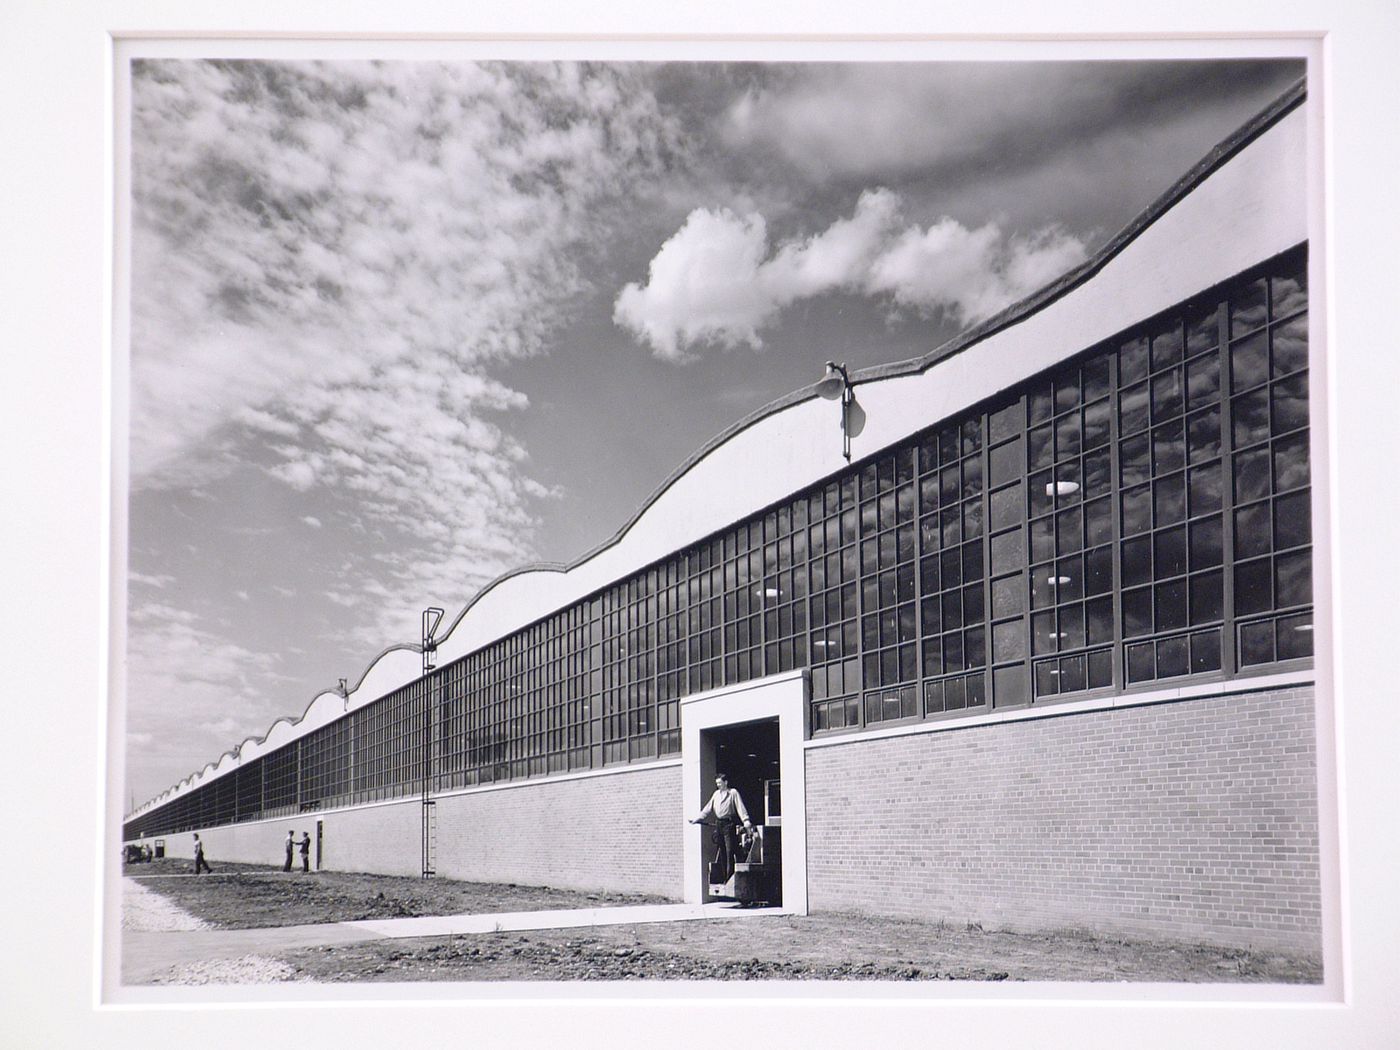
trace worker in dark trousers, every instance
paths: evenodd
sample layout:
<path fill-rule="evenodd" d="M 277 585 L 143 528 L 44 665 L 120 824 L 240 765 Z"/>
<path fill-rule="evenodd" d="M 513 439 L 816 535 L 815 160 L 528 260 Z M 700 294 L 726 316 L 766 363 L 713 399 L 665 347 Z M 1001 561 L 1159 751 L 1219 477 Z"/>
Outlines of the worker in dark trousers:
<path fill-rule="evenodd" d="M 285 855 L 283 872 L 292 872 L 293 859 L 295 843 L 294 840 L 294 832 L 289 830 L 285 844 Z"/>
<path fill-rule="evenodd" d="M 303 872 L 309 872 L 309 854 L 311 843 L 309 833 L 303 832 L 303 837 L 299 844 Z"/>
<path fill-rule="evenodd" d="M 203 844 L 200 840 L 198 833 L 193 835 L 194 841 L 194 849 L 195 867 L 194 872 L 197 876 L 202 871 L 212 873 L 212 870 L 207 863 L 205 857 Z"/>
<path fill-rule="evenodd" d="M 722 865 L 723 878 L 717 881 L 726 882 L 733 873 L 738 844 L 736 830 L 737 824 L 741 822 L 746 831 L 752 832 L 752 824 L 739 792 L 729 786 L 728 776 L 724 773 L 718 773 L 715 778 L 716 790 L 699 815 L 690 823 L 704 823 L 706 818 L 713 815 L 715 823 L 711 836 L 712 841 L 717 847 L 714 863 Z"/>

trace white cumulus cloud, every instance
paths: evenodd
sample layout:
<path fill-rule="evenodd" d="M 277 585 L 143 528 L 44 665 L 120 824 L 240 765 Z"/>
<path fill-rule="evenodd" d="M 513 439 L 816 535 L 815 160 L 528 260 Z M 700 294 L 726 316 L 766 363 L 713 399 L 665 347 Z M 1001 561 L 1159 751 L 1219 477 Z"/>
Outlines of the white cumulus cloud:
<path fill-rule="evenodd" d="M 696 209 L 650 262 L 647 284 L 626 284 L 615 301 L 614 320 L 649 346 L 658 358 L 681 363 L 693 360 L 702 345 L 762 347 L 761 329 L 794 301 L 839 292 L 877 297 L 927 316 L 941 313 L 964 325 L 980 321 L 1035 290 L 1088 257 L 1085 241 L 1052 226 L 1026 234 L 1007 234 L 994 222 L 970 229 L 948 216 L 926 227 L 902 225 L 899 196 L 883 188 L 862 194 L 852 215 L 811 236 L 771 247 L 762 215 Z"/>

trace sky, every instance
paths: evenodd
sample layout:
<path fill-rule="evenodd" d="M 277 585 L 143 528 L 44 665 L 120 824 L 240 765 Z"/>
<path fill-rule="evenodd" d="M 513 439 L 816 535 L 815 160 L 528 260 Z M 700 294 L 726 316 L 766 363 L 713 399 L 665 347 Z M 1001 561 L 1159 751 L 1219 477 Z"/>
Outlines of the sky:
<path fill-rule="evenodd" d="M 1083 262 L 1225 137 L 1303 75 L 1302 63 L 1289 60 L 851 64 L 352 62 L 144 59 L 132 63 L 128 592 L 126 804 L 142 803 L 362 670 L 387 645 L 418 640 L 421 609 L 436 604 L 452 616 L 492 578 L 535 561 L 570 562 L 610 537 L 696 448 L 755 409 L 819 379 L 829 358 L 856 369 L 919 356 Z"/>

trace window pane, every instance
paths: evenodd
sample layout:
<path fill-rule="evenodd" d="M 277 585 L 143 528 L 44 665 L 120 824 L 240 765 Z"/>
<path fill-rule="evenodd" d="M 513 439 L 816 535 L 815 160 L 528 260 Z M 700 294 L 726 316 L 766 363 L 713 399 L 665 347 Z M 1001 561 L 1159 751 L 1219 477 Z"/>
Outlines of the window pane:
<path fill-rule="evenodd" d="M 1194 516 L 1219 510 L 1222 505 L 1222 466 L 1218 462 L 1190 470 L 1190 514 Z"/>
<path fill-rule="evenodd" d="M 1119 366 L 1120 382 L 1125 384 L 1133 382 L 1146 376 L 1148 371 L 1148 350 L 1146 337 L 1138 337 L 1123 344 L 1119 352 Z"/>
<path fill-rule="evenodd" d="M 1267 312 L 1267 286 L 1264 279 L 1260 278 L 1236 292 L 1232 297 L 1230 303 L 1230 338 L 1236 338 L 1242 334 L 1256 328 L 1264 322 Z"/>
<path fill-rule="evenodd" d="M 1213 408 L 1190 417 L 1187 422 L 1187 431 L 1188 459 L 1193 463 L 1218 456 L 1221 449 L 1220 413 L 1218 408 Z"/>
<path fill-rule="evenodd" d="M 1176 368 L 1152 378 L 1151 385 L 1152 415 L 1154 420 L 1158 421 L 1180 415 L 1184 405 L 1184 393 L 1181 370 Z"/>
<path fill-rule="evenodd" d="M 1053 557 L 1055 549 L 1054 538 L 1054 517 L 1046 517 L 1030 523 L 1031 553 L 1032 560 L 1038 562 Z"/>
<path fill-rule="evenodd" d="M 1110 434 L 1110 416 L 1109 401 L 1104 399 L 1087 406 L 1084 412 L 1083 447 L 1089 451 L 1108 442 Z"/>
<path fill-rule="evenodd" d="M 1152 680 L 1155 676 L 1154 645 L 1150 642 L 1127 647 L 1127 676 L 1130 683 Z"/>
<path fill-rule="evenodd" d="M 1110 596 L 1085 602 L 1087 643 L 1091 645 L 1111 641 L 1113 637 L 1112 602 Z"/>
<path fill-rule="evenodd" d="M 1273 662 L 1274 625 L 1272 621 L 1243 625 L 1239 631 L 1240 647 L 1239 661 L 1242 666 Z"/>
<path fill-rule="evenodd" d="M 1272 374 L 1277 377 L 1305 368 L 1308 364 L 1307 315 L 1302 315 L 1274 328 L 1272 333 L 1273 351 Z"/>
<path fill-rule="evenodd" d="M 1221 574 L 1218 570 L 1193 576 L 1190 582 L 1190 622 L 1194 625 L 1218 621 L 1223 617 L 1223 591 Z"/>
<path fill-rule="evenodd" d="M 1088 504 L 1084 507 L 1086 535 L 1086 544 L 1092 546 L 1110 542 L 1112 538 L 1112 507 L 1109 498 L 1103 498 Z"/>
<path fill-rule="evenodd" d="M 1246 615 L 1267 610 L 1273 606 L 1272 589 L 1272 568 L 1270 559 L 1265 558 L 1237 565 L 1234 573 L 1235 615 Z"/>
<path fill-rule="evenodd" d="M 1280 660 L 1304 658 L 1313 655 L 1313 634 L 1312 613 L 1306 613 L 1301 615 L 1281 618 L 1277 626 L 1277 655 Z"/>
<path fill-rule="evenodd" d="M 1072 413 L 1056 421 L 1055 427 L 1056 458 L 1061 460 L 1069 457 L 1076 456 L 1082 451 L 1082 443 L 1079 425 L 1079 418 L 1077 413 Z"/>
<path fill-rule="evenodd" d="M 989 483 L 993 488 L 1020 477 L 1022 472 L 1022 449 L 1020 440 L 1015 440 L 993 448 L 990 453 L 990 464 Z"/>
<path fill-rule="evenodd" d="M 1100 651 L 1088 654 L 1088 688 L 1098 688 L 1110 686 L 1112 682 L 1112 657 L 1109 651 Z"/>
<path fill-rule="evenodd" d="M 1124 536 L 1131 536 L 1147 530 L 1151 524 L 1151 490 L 1149 486 L 1144 486 L 1126 491 L 1122 494 L 1122 531 Z"/>
<path fill-rule="evenodd" d="M 1185 497 L 1185 477 L 1183 473 L 1158 480 L 1153 486 L 1154 498 L 1154 513 L 1155 523 L 1159 526 L 1170 524 L 1183 520 L 1186 516 Z"/>
<path fill-rule="evenodd" d="M 991 556 L 992 572 L 999 574 L 1024 566 L 1024 551 L 1021 531 L 1017 529 L 993 538 L 991 542 Z"/>
<path fill-rule="evenodd" d="M 1023 513 L 1023 490 L 1019 482 L 1015 485 L 991 493 L 991 528 L 996 531 L 1019 523 Z"/>
<path fill-rule="evenodd" d="M 1060 608 L 1059 613 L 1059 646 L 1061 650 L 1081 648 L 1085 645 L 1084 607 L 1076 604 Z"/>
<path fill-rule="evenodd" d="M 995 441 L 1019 433 L 1021 426 L 1021 405 L 1019 400 L 1007 406 L 992 413 L 989 418 L 989 432 L 991 439 Z"/>
<path fill-rule="evenodd" d="M 1062 659 L 1059 663 L 1060 674 L 1060 692 L 1080 691 L 1086 688 L 1085 664 L 1083 655 L 1079 655 Z"/>
<path fill-rule="evenodd" d="M 1155 588 L 1154 600 L 1157 631 L 1173 630 L 1186 626 L 1188 619 L 1186 580 L 1178 580 L 1164 584 L 1158 584 Z"/>
<path fill-rule="evenodd" d="M 1282 317 L 1307 306 L 1307 287 L 1306 254 L 1300 253 L 1293 258 L 1289 271 L 1271 278 L 1272 292 L 1272 314 L 1274 318 Z"/>
<path fill-rule="evenodd" d="M 993 676 L 994 702 L 997 707 L 1027 703 L 1029 698 L 1028 693 L 1029 685 L 1028 676 L 1025 666 L 1017 666 L 995 669 Z"/>
<path fill-rule="evenodd" d="M 1222 530 L 1220 517 L 1213 517 L 1192 523 L 1190 527 L 1190 566 L 1194 570 L 1221 565 L 1223 558 Z"/>
<path fill-rule="evenodd" d="M 1308 421 L 1308 374 L 1304 372 L 1274 383 L 1272 387 L 1273 409 L 1273 433 L 1285 433 L 1307 425 Z"/>
<path fill-rule="evenodd" d="M 1308 434 L 1302 433 L 1275 441 L 1273 447 L 1273 456 L 1275 491 L 1284 491 L 1309 483 L 1309 459 Z"/>
<path fill-rule="evenodd" d="M 1302 490 L 1276 499 L 1274 503 L 1275 549 L 1281 550 L 1310 543 L 1310 511 L 1309 490 Z"/>
<path fill-rule="evenodd" d="M 1269 450 L 1260 448 L 1234 456 L 1234 499 L 1237 504 L 1249 502 L 1263 497 L 1269 494 Z"/>
<path fill-rule="evenodd" d="M 1220 635 L 1218 629 L 1216 631 L 1200 632 L 1192 635 L 1190 644 L 1191 654 L 1191 672 L 1198 673 L 1219 670 L 1221 666 L 1220 651 Z"/>
<path fill-rule="evenodd" d="M 1251 444 L 1268 436 L 1270 427 L 1268 389 L 1261 389 L 1234 399 L 1232 403 L 1234 444 L 1238 448 Z"/>
<path fill-rule="evenodd" d="M 1152 578 L 1151 557 L 1151 536 L 1142 536 L 1124 542 L 1121 547 L 1121 570 L 1123 586 L 1128 587 L 1150 582 Z"/>
<path fill-rule="evenodd" d="M 1276 560 L 1276 607 L 1281 608 L 1307 604 L 1312 601 L 1311 582 L 1311 558 L 1309 549 L 1278 556 Z"/>
<path fill-rule="evenodd" d="M 1083 548 L 1083 519 L 1082 512 L 1078 507 L 1059 513 L 1056 517 L 1057 553 L 1063 555 L 1077 552 Z"/>
<path fill-rule="evenodd" d="M 1120 394 L 1120 433 L 1124 435 L 1131 434 L 1146 427 L 1149 421 L 1149 386 L 1145 382 L 1123 389 Z"/>
<path fill-rule="evenodd" d="M 1183 345 L 1181 321 L 1175 319 L 1152 334 L 1150 356 L 1151 366 L 1154 371 L 1158 371 L 1180 360 L 1182 355 Z"/>
<path fill-rule="evenodd" d="M 1189 669 L 1188 638 L 1184 637 L 1165 639 L 1158 643 L 1156 656 L 1157 660 L 1157 676 L 1161 678 L 1172 677 L 1187 674 Z"/>
<path fill-rule="evenodd" d="M 1024 623 L 1018 619 L 993 626 L 993 660 L 999 662 L 1022 659 L 1026 656 L 1026 633 Z"/>
<path fill-rule="evenodd" d="M 1121 484 L 1126 487 L 1145 482 L 1150 479 L 1151 473 L 1150 446 L 1148 436 L 1144 434 L 1124 441 L 1120 444 L 1120 472 Z"/>
<path fill-rule="evenodd" d="M 1154 574 L 1158 580 L 1186 573 L 1186 531 L 1183 525 L 1156 533 L 1154 537 Z"/>
<path fill-rule="evenodd" d="M 1183 425 L 1179 419 L 1155 428 L 1152 434 L 1154 471 L 1158 475 L 1182 468 L 1185 464 L 1185 445 Z"/>
<path fill-rule="evenodd" d="M 1125 637 L 1133 637 L 1152 632 L 1152 592 L 1150 586 L 1124 591 L 1122 597 L 1123 632 Z"/>
<path fill-rule="evenodd" d="M 1084 592 L 1089 595 L 1106 594 L 1112 590 L 1112 549 L 1108 546 L 1102 546 L 1085 554 L 1084 559 L 1085 583 Z"/>
<path fill-rule="evenodd" d="M 1189 362 L 1186 369 L 1187 397 L 1188 407 L 1195 408 L 1218 402 L 1220 390 L 1219 373 L 1219 357 L 1213 353 Z"/>
<path fill-rule="evenodd" d="M 999 618 L 1021 612 L 1025 606 L 1025 589 L 1022 576 L 1017 575 L 992 581 L 993 616 Z"/>
<path fill-rule="evenodd" d="M 1268 553 L 1271 548 L 1270 508 L 1267 501 L 1243 508 L 1235 512 L 1235 551 L 1238 558 L 1246 558 Z"/>

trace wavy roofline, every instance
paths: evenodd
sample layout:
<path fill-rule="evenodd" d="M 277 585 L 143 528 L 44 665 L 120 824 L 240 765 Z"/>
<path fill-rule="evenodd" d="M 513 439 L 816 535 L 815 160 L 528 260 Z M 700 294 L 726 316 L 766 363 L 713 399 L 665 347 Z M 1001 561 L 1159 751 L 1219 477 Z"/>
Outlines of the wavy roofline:
<path fill-rule="evenodd" d="M 1029 318 L 1087 282 L 1192 191 L 1306 100 L 1308 83 L 1305 75 L 1210 151 L 1107 242 L 1092 257 L 1035 292 L 922 355 L 902 361 L 868 367 L 849 373 L 852 386 L 920 373 Z M 748 414 L 701 445 L 647 495 L 623 525 L 612 535 L 569 562 L 533 562 L 508 571 L 492 579 L 468 599 L 445 630 L 432 640 L 437 645 L 448 639 L 473 607 L 492 591 L 513 577 L 542 573 L 566 574 L 622 542 L 648 510 L 675 484 L 709 454 L 752 426 L 783 410 L 818 396 L 815 383 L 784 395 Z M 236 759 L 250 738 L 128 814 L 124 820 L 147 809 L 231 756 Z M 390 644 L 367 663 L 353 687 L 347 685 L 344 698 L 357 691 L 380 661 L 391 653 L 402 650 L 422 654 L 424 646 L 416 642 Z M 294 728 L 304 721 L 318 701 L 327 694 L 342 695 L 338 687 L 318 691 L 290 725 Z M 277 724 L 290 719 L 285 716 L 277 718 L 256 744 L 264 744 Z"/>

